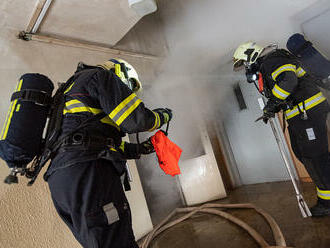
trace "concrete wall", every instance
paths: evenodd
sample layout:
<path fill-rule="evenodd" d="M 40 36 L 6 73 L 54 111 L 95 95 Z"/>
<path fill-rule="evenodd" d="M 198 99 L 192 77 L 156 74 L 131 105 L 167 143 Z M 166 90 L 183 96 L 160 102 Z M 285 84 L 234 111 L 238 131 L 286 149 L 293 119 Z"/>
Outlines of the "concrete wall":
<path fill-rule="evenodd" d="M 25 29 L 35 5 L 35 0 L 27 1 L 1 1 L 0 6 L 0 71 L 1 75 L 0 80 L 0 123 L 3 124 L 10 103 L 9 99 L 14 89 L 18 79 L 23 73 L 32 72 L 38 72 L 49 76 L 54 83 L 66 81 L 70 77 L 79 61 L 83 61 L 90 64 L 96 64 L 109 59 L 114 55 L 52 45 L 21 41 L 16 38 L 18 31 Z M 19 185 L 8 185 L 1 183 L 0 190 L 0 247 L 13 248 L 27 247 L 58 248 L 68 247 L 72 248 L 81 247 L 75 240 L 70 231 L 57 215 L 51 201 L 47 185 L 42 178 L 43 171 L 36 183 L 30 188 L 26 186 L 27 181 L 23 179 Z M 143 81 L 150 82 L 154 76 L 151 68 L 155 67 L 152 62 L 122 57 L 136 66 Z M 1 159 L 0 164 L 0 181 L 2 182 L 9 171 L 5 163 Z"/>
<path fill-rule="evenodd" d="M 312 6 L 312 13 L 305 14 L 305 16 L 300 16 L 305 19 L 302 25 L 302 29 L 307 38 L 311 40 L 316 47 L 329 59 L 330 57 L 330 46 L 329 44 L 330 40 L 329 35 L 329 31 L 328 27 L 330 22 L 330 2 L 323 2 L 319 3 Z"/>

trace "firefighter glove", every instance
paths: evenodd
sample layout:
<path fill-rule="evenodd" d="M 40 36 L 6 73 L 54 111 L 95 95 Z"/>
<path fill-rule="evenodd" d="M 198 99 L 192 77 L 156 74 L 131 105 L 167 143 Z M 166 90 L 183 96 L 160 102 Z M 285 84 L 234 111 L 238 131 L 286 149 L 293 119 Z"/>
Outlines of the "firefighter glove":
<path fill-rule="evenodd" d="M 139 144 L 139 153 L 142 154 L 147 155 L 145 154 L 150 154 L 154 152 L 155 152 L 154 147 L 150 139 L 147 139 L 149 140 L 142 142 L 144 143 Z"/>
<path fill-rule="evenodd" d="M 160 127 L 165 124 L 169 122 L 172 118 L 173 114 L 172 116 L 172 110 L 167 108 L 160 108 L 152 110 L 157 113 L 159 115 L 160 119 L 160 123 L 159 127 Z"/>
<path fill-rule="evenodd" d="M 134 143 L 130 143 L 122 141 L 120 146 L 119 149 L 119 150 L 125 158 L 126 159 L 138 159 L 140 158 L 139 145 Z"/>
<path fill-rule="evenodd" d="M 272 99 L 270 99 L 267 103 L 263 110 L 263 120 L 266 124 L 270 118 L 274 118 L 275 117 L 275 113 L 279 112 L 285 104 L 285 102 Z"/>
<path fill-rule="evenodd" d="M 274 118 L 275 116 L 275 112 L 270 111 L 265 108 L 264 107 L 263 114 L 263 118 L 262 118 L 265 124 L 267 124 L 267 123 L 270 118 Z"/>

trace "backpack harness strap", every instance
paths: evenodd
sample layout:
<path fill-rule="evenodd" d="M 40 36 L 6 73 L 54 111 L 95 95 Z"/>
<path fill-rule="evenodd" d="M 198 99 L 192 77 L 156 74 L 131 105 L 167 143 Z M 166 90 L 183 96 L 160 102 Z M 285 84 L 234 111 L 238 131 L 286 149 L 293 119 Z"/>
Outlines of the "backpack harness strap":
<path fill-rule="evenodd" d="M 38 105 L 45 106 L 47 106 L 51 104 L 52 102 L 52 97 L 46 92 L 38 90 L 26 89 L 22 89 L 24 90 L 18 91 L 13 93 L 11 97 L 11 101 L 13 101 L 17 99 L 20 100 L 25 101 L 29 101 L 33 102 Z"/>

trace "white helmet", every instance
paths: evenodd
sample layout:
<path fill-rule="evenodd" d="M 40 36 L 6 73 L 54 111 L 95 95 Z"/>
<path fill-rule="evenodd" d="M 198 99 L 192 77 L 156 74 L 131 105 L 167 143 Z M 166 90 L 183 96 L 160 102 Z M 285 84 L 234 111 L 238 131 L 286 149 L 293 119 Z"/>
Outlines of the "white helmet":
<path fill-rule="evenodd" d="M 240 70 L 244 68 L 244 66 L 248 66 L 254 63 L 263 51 L 264 47 L 259 46 L 254 42 L 247 42 L 242 44 L 238 47 L 234 53 L 233 58 L 233 70 L 236 71 Z"/>
<path fill-rule="evenodd" d="M 97 65 L 107 70 L 115 69 L 114 70 L 115 74 L 134 92 L 138 92 L 142 89 L 142 85 L 138 77 L 138 75 L 136 71 L 133 66 L 124 60 L 116 58 L 117 59 L 111 59 L 107 61 L 101 65 Z"/>

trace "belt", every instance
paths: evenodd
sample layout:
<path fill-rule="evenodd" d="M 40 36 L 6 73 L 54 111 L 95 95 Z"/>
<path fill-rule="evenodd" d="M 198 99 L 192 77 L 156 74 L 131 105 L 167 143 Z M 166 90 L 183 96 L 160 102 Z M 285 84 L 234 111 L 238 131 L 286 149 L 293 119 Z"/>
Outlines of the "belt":
<path fill-rule="evenodd" d="M 66 148 L 76 150 L 97 150 L 101 151 L 108 147 L 110 151 L 119 152 L 115 148 L 115 143 L 113 138 L 107 138 L 100 136 L 92 136 L 84 133 L 78 132 L 68 136 L 64 140 L 60 145 L 59 150 L 63 149 L 66 150 Z M 117 163 L 113 163 L 115 169 L 122 178 L 122 182 L 126 191 L 130 191 L 131 187 L 129 181 L 127 169 L 126 167 L 122 168 L 118 165 L 117 165 L 118 161 Z M 105 151 L 104 156 L 99 158 L 108 159 L 112 156 Z"/>
<path fill-rule="evenodd" d="M 84 133 L 78 132 L 73 134 L 66 137 L 60 146 L 60 148 L 74 148 L 81 149 L 79 148 L 95 150 L 109 148 L 112 150 L 116 151 L 115 147 L 115 143 L 113 138 L 108 138 L 100 136 L 92 136 Z"/>
<path fill-rule="evenodd" d="M 292 109 L 290 109 L 285 111 L 285 115 L 287 120 L 292 118 L 304 112 L 304 110 L 308 110 L 316 106 L 326 100 L 321 91 L 313 96 L 298 104 Z"/>

